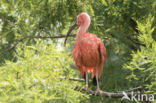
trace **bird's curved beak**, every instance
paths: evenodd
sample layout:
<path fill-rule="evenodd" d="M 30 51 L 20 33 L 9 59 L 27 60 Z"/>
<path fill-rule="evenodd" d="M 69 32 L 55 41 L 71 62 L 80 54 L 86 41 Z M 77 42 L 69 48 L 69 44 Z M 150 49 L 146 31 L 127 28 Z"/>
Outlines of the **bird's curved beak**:
<path fill-rule="evenodd" d="M 68 37 L 72 31 L 77 25 L 77 21 L 76 21 L 73 26 L 71 26 L 67 33 L 64 43 L 64 45 L 65 47 L 66 43 Z"/>

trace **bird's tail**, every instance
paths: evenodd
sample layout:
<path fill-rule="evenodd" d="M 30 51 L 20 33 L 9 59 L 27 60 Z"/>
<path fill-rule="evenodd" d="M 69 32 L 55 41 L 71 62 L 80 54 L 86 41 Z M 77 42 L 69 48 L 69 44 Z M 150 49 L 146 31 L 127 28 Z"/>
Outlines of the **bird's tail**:
<path fill-rule="evenodd" d="M 95 75 L 92 80 L 93 85 L 96 86 L 97 86 L 97 82 L 96 77 Z"/>

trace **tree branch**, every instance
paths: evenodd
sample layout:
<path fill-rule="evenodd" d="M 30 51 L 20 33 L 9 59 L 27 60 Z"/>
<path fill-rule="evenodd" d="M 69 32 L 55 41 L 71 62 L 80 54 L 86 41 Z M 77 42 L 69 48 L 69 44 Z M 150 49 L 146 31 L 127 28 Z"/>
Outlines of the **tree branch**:
<path fill-rule="evenodd" d="M 99 96 L 103 96 L 111 98 L 122 98 L 121 101 L 123 98 L 123 97 L 127 96 L 128 98 L 129 99 L 131 100 L 133 97 L 133 100 L 135 96 L 136 99 L 134 100 L 140 99 L 138 100 L 142 100 L 148 102 L 149 102 L 150 99 L 152 94 L 145 93 L 141 92 L 143 91 L 143 87 L 141 86 L 127 90 L 114 92 L 109 92 L 101 91 L 101 92 L 100 94 L 96 94 L 96 91 L 90 90 L 85 90 L 85 88 L 83 88 L 77 85 L 74 89 L 81 92 L 87 92 L 85 93 L 90 94 L 98 96 L 101 95 Z M 84 81 L 84 79 L 75 78 L 71 77 L 72 78 L 63 77 L 59 77 L 59 79 L 67 79 L 75 81 Z M 31 87 L 38 85 L 36 84 L 40 84 L 40 82 L 36 82 L 29 86 L 29 89 L 33 88 Z M 45 79 L 49 77 L 51 75 L 48 75 L 48 76 L 43 79 Z M 124 99 L 128 99 L 126 98 L 124 98 Z"/>
<path fill-rule="evenodd" d="M 84 79 L 76 78 L 72 77 L 68 78 L 64 76 L 65 77 L 59 77 L 59 79 L 68 79 L 73 81 L 77 81 L 84 82 L 85 80 Z M 124 93 L 125 92 L 138 91 L 142 92 L 143 91 L 143 87 L 141 86 L 138 87 L 129 89 L 130 90 L 124 90 Z M 122 93 L 123 91 L 118 91 L 118 93 Z M 77 86 L 77 88 L 78 88 L 78 87 Z"/>
<path fill-rule="evenodd" d="M 81 86 L 76 86 L 75 90 L 77 90 L 81 92 L 85 92 L 89 94 L 95 95 L 99 96 L 97 95 L 100 95 L 111 98 L 123 98 L 125 95 L 126 94 L 129 98 L 130 99 L 134 97 L 135 95 L 135 98 L 140 99 L 138 100 L 149 101 L 149 97 L 150 98 L 152 94 L 145 93 L 143 92 L 144 90 L 142 86 L 137 87 L 129 89 L 129 90 L 120 91 L 114 92 L 109 92 L 101 91 L 101 93 L 100 94 L 96 94 L 96 91 L 90 90 L 86 91 L 85 88 L 79 87 Z M 74 81 L 80 81 L 81 82 L 85 80 L 83 79 L 75 78 L 71 77 L 71 78 L 64 77 L 60 77 L 60 79 L 68 79 Z"/>
<path fill-rule="evenodd" d="M 96 91 L 90 90 L 85 90 L 85 88 L 82 89 L 81 87 L 77 86 L 76 86 L 75 90 L 77 90 L 81 92 L 87 92 L 85 93 L 90 94 L 98 96 L 101 95 L 99 96 L 104 96 L 110 98 L 121 98 L 121 101 L 123 99 L 134 100 L 132 101 L 139 100 L 144 101 L 149 103 L 149 101 L 152 97 L 150 96 L 155 94 L 142 93 L 144 92 L 142 92 L 143 88 L 141 86 L 134 88 L 133 88 L 129 90 L 114 92 L 109 92 L 101 91 L 101 93 L 100 94 L 96 94 Z M 125 98 L 123 97 L 127 96 L 127 98 Z M 154 100 L 154 97 L 153 98 Z"/>
<path fill-rule="evenodd" d="M 11 47 L 6 50 L 9 51 L 13 49 L 21 42 L 25 39 L 30 38 L 40 38 L 45 39 L 49 38 L 53 39 L 60 38 L 65 38 L 67 36 L 62 34 L 58 36 L 24 36 L 17 40 Z M 77 34 L 72 34 L 70 35 L 69 36 L 69 37 L 73 37 Z"/>
<path fill-rule="evenodd" d="M 130 90 L 124 90 L 125 92 L 138 91 L 142 92 L 143 91 L 143 87 L 141 86 L 138 87 L 129 89 Z M 124 91 L 117 91 L 122 93 Z"/>
<path fill-rule="evenodd" d="M 83 79 L 71 77 L 71 78 L 64 77 L 60 77 L 58 78 L 62 80 L 63 79 L 68 79 L 73 81 L 77 81 L 84 82 L 86 80 Z"/>

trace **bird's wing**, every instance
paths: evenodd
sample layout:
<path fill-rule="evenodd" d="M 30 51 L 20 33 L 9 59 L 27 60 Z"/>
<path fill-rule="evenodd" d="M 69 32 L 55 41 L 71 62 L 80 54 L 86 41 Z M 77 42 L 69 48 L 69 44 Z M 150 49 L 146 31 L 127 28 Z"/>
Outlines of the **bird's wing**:
<path fill-rule="evenodd" d="M 100 58 L 100 63 L 98 69 L 98 77 L 100 78 L 102 70 L 103 70 L 104 64 L 106 60 L 106 49 L 102 41 L 99 43 L 99 45 L 98 50 Z"/>
<path fill-rule="evenodd" d="M 102 59 L 102 63 L 104 64 L 106 60 L 106 49 L 103 43 L 100 43 L 100 48 Z"/>
<path fill-rule="evenodd" d="M 84 67 L 81 63 L 81 53 L 79 48 L 78 41 L 76 41 L 74 49 L 72 53 L 73 55 L 76 66 L 80 73 L 81 73 L 81 74 L 83 78 L 85 73 L 83 72 L 85 72 L 85 68 Z"/>

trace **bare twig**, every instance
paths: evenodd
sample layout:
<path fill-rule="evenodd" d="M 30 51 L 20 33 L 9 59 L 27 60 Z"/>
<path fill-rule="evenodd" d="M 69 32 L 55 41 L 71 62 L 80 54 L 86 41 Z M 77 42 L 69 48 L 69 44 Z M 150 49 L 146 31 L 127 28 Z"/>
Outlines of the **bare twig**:
<path fill-rule="evenodd" d="M 67 79 L 75 81 L 81 81 L 82 82 L 86 80 L 78 78 L 70 77 L 72 78 L 62 77 L 58 78 L 61 79 Z"/>
<path fill-rule="evenodd" d="M 74 89 L 81 92 L 87 92 L 85 93 L 94 95 L 99 96 L 99 95 L 111 98 L 122 98 L 123 100 L 124 96 L 126 96 L 130 99 L 135 97 L 136 98 L 147 102 L 151 96 L 152 94 L 145 93 L 141 92 L 143 89 L 143 87 L 141 86 L 127 90 L 115 92 L 109 92 L 101 91 L 101 93 L 99 94 L 96 93 L 96 91 L 90 90 L 86 90 L 83 88 L 77 85 Z M 59 77 L 59 79 L 67 79 L 75 81 L 84 81 L 84 79 L 75 78 L 71 77 L 73 78 L 63 77 Z M 37 85 L 41 83 L 40 82 L 36 82 L 29 86 L 29 89 L 33 88 L 32 87 Z M 49 77 L 51 75 L 48 75 L 48 76 L 43 79 L 45 79 Z M 127 99 L 126 97 L 125 99 Z M 144 96 L 141 96 L 142 95 Z"/>
<path fill-rule="evenodd" d="M 65 77 L 59 77 L 59 79 L 68 79 L 74 81 L 78 81 L 82 82 L 86 81 L 82 78 L 78 78 L 70 77 L 70 78 L 63 76 Z M 138 87 L 129 89 L 130 90 L 124 90 L 125 93 L 126 92 L 137 91 L 141 91 L 139 92 L 143 91 L 143 87 L 141 86 Z M 118 93 L 122 93 L 123 91 L 117 91 Z"/>
<path fill-rule="evenodd" d="M 109 92 L 101 91 L 101 93 L 100 94 L 96 94 L 96 91 L 90 90 L 86 91 L 85 88 L 79 87 L 81 86 L 76 86 L 75 89 L 76 90 L 83 92 L 83 91 L 89 93 L 87 94 L 98 95 L 96 96 L 100 95 L 111 98 L 123 98 L 125 95 L 126 93 L 126 96 L 130 97 L 128 98 L 133 98 L 134 95 L 136 99 L 137 98 L 145 100 L 143 101 L 148 101 L 151 95 L 152 94 L 148 94 L 141 91 L 143 91 L 143 87 L 141 86 L 129 89 L 129 90 L 120 91 L 114 92 Z M 71 77 L 71 78 L 64 77 L 60 77 L 60 79 L 67 79 L 75 81 L 80 81 L 80 82 L 85 80 L 83 79 L 75 78 Z"/>
<path fill-rule="evenodd" d="M 18 39 L 11 47 L 6 50 L 9 51 L 13 49 L 21 42 L 25 39 L 30 38 L 40 38 L 44 39 L 49 38 L 53 39 L 60 38 L 65 38 L 67 36 L 62 34 L 58 36 L 24 36 Z M 68 36 L 73 37 L 77 34 L 72 34 Z"/>
<path fill-rule="evenodd" d="M 85 88 L 82 88 L 78 86 L 76 86 L 75 90 L 77 90 L 83 92 L 87 92 L 85 93 L 90 94 L 98 96 L 101 95 L 99 96 L 103 96 L 111 98 L 115 98 L 130 99 L 134 99 L 134 96 L 136 100 L 137 99 L 142 100 L 147 102 L 148 100 L 149 102 L 149 97 L 150 99 L 152 94 L 144 93 L 140 92 L 140 88 L 141 89 L 143 88 L 141 86 L 134 88 L 133 88 L 129 90 L 122 91 L 116 92 L 109 92 L 101 91 L 101 93 L 99 94 L 96 93 L 96 91 L 90 90 L 85 90 Z M 125 97 L 126 95 L 127 97 L 128 98 Z"/>
<path fill-rule="evenodd" d="M 143 87 L 141 86 L 138 87 L 129 89 L 130 90 L 124 90 L 124 91 L 125 92 L 138 91 L 140 91 L 140 93 L 143 89 Z M 123 91 L 119 91 L 118 92 L 122 93 L 120 92 L 124 92 Z"/>

